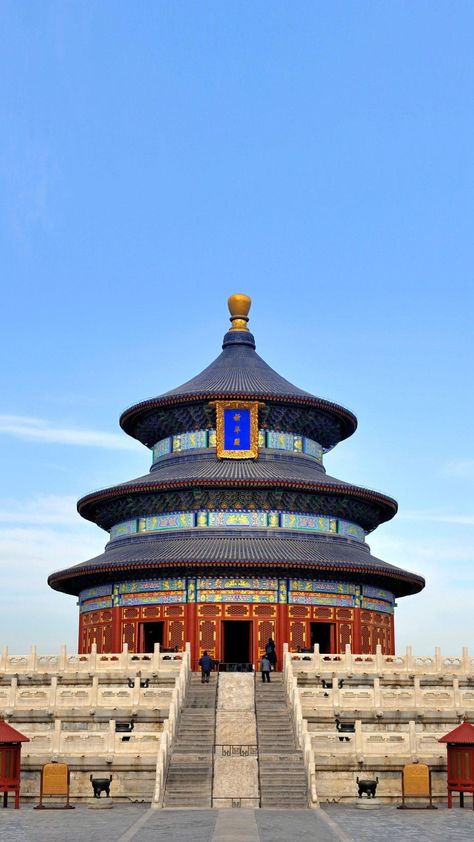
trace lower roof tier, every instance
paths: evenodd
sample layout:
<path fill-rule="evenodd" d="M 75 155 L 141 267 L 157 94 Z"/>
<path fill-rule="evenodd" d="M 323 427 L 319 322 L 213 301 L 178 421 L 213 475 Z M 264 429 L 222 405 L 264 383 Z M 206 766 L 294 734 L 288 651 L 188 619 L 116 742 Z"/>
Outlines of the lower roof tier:
<path fill-rule="evenodd" d="M 300 574 L 303 570 L 321 577 L 332 577 L 336 573 L 348 580 L 386 588 L 397 597 L 419 592 L 426 584 L 422 577 L 391 565 L 371 555 L 369 546 L 345 538 L 288 534 L 270 535 L 266 531 L 253 530 L 251 535 L 244 532 L 230 534 L 226 531 L 213 530 L 211 534 L 200 533 L 197 537 L 193 532 L 129 539 L 109 544 L 101 555 L 73 567 L 50 574 L 48 584 L 56 590 L 76 595 L 85 588 L 110 581 L 128 577 L 132 573 L 134 577 L 145 577 L 164 573 L 176 575 L 193 571 L 230 572 L 234 570 L 273 571 L 275 575 L 294 572 Z"/>

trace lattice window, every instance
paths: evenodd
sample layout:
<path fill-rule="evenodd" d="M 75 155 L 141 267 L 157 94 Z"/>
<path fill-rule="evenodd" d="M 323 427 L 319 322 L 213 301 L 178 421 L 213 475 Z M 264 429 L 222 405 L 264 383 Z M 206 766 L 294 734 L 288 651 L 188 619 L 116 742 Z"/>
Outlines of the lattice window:
<path fill-rule="evenodd" d="M 299 647 L 304 647 L 305 643 L 305 624 L 301 622 L 290 622 L 290 636 L 291 644 L 293 649 L 297 649 Z"/>
<path fill-rule="evenodd" d="M 333 608 L 319 606 L 314 609 L 314 616 L 320 619 L 331 619 L 333 616 Z"/>
<path fill-rule="evenodd" d="M 122 626 L 122 639 L 123 643 L 127 643 L 130 648 L 134 648 L 135 640 L 135 623 L 124 623 Z"/>
<path fill-rule="evenodd" d="M 111 622 L 112 618 L 112 613 L 111 609 L 105 609 L 100 612 L 100 618 L 101 622 Z"/>
<path fill-rule="evenodd" d="M 110 653 L 112 650 L 112 628 L 111 624 L 106 624 L 108 625 L 103 626 L 102 633 L 102 647 L 101 651 L 105 653 Z"/>
<path fill-rule="evenodd" d="M 260 617 L 273 617 L 275 612 L 274 608 L 269 605 L 255 605 L 253 609 L 254 615 Z"/>
<path fill-rule="evenodd" d="M 215 621 L 205 620 L 200 622 L 201 645 L 200 643 L 202 649 L 208 649 L 206 650 L 214 649 L 215 641 Z"/>
<path fill-rule="evenodd" d="M 212 604 L 203 604 L 199 606 L 199 616 L 207 616 L 209 617 L 214 616 L 220 616 L 221 610 L 221 606 Z"/>
<path fill-rule="evenodd" d="M 377 625 L 373 630 L 373 636 L 372 634 L 373 644 L 375 645 L 379 644 L 383 647 L 385 640 L 385 630 Z"/>
<path fill-rule="evenodd" d="M 149 606 L 142 609 L 142 614 L 143 618 L 155 618 L 161 615 L 161 606 Z"/>
<path fill-rule="evenodd" d="M 371 651 L 371 642 L 370 627 L 366 625 L 361 625 L 361 641 L 362 653 L 369 654 Z"/>
<path fill-rule="evenodd" d="M 183 616 L 183 607 L 180 605 L 171 605 L 166 607 L 165 611 L 166 617 L 179 617 Z"/>
<path fill-rule="evenodd" d="M 138 619 L 139 617 L 139 612 L 140 614 L 139 608 L 133 607 L 129 607 L 131 608 L 124 608 L 123 611 L 123 618 L 126 619 Z"/>
<path fill-rule="evenodd" d="M 293 617 L 306 618 L 309 614 L 311 610 L 303 606 L 292 606 L 290 609 L 290 616 Z"/>
<path fill-rule="evenodd" d="M 347 644 L 351 644 L 352 638 L 352 626 L 347 623 L 339 623 L 339 633 L 340 651 L 344 652 L 344 649 Z"/>
<path fill-rule="evenodd" d="M 260 621 L 258 624 L 258 642 L 260 650 L 264 650 L 267 642 L 270 637 L 273 637 L 274 631 L 274 623 L 269 621 Z"/>
<path fill-rule="evenodd" d="M 370 611 L 361 611 L 361 621 L 367 623 L 371 623 L 372 621 L 372 615 Z"/>
<path fill-rule="evenodd" d="M 100 612 L 93 612 L 91 616 L 91 618 L 90 622 L 95 624 L 96 623 L 100 622 Z"/>
<path fill-rule="evenodd" d="M 169 623 L 169 641 L 170 647 L 178 647 L 178 649 L 182 649 L 184 645 L 184 623 L 178 620 L 174 620 Z"/>
<path fill-rule="evenodd" d="M 225 610 L 226 616 L 247 616 L 249 612 L 248 610 L 248 606 L 239 604 L 230 604 L 232 605 L 227 605 Z"/>
<path fill-rule="evenodd" d="M 352 619 L 352 611 L 351 609 L 343 608 L 338 608 L 336 614 L 338 619 L 345 619 L 347 620 Z"/>

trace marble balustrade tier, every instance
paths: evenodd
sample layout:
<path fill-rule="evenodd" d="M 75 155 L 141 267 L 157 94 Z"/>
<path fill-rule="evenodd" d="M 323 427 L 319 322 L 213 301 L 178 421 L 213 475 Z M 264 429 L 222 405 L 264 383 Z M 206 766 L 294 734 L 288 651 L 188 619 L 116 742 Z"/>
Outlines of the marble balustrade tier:
<path fill-rule="evenodd" d="M 152 800 L 158 774 L 164 774 L 190 675 L 190 646 L 181 652 L 163 653 L 157 643 L 154 653 L 135 655 L 125 645 L 121 653 L 102 655 L 94 651 L 85 655 L 68 654 L 64 646 L 56 655 L 40 655 L 34 646 L 27 656 L 11 656 L 5 648 L 0 659 L 0 715 L 29 738 L 22 751 L 22 797 L 36 799 L 39 793 L 40 771 L 43 764 L 52 761 L 67 762 L 71 771 L 71 794 L 74 800 L 92 796 L 89 775 L 92 771 L 102 776 L 113 774 L 113 797 L 130 800 Z"/>
<path fill-rule="evenodd" d="M 344 655 L 322 655 L 316 646 L 313 652 L 284 654 L 284 673 L 287 692 L 291 703 L 296 734 L 307 759 L 308 774 L 313 771 L 319 800 L 352 800 L 357 792 L 356 777 L 380 777 L 381 785 L 377 794 L 390 801 L 400 799 L 400 771 L 405 763 L 426 762 L 432 769 L 434 792 L 440 798 L 446 795 L 446 747 L 438 741 L 464 719 L 474 719 L 474 659 L 465 647 L 460 656 L 445 656 L 438 647 L 432 656 L 416 656 L 409 646 L 403 655 L 384 656 L 379 645 L 375 655 L 355 655 L 347 646 Z"/>

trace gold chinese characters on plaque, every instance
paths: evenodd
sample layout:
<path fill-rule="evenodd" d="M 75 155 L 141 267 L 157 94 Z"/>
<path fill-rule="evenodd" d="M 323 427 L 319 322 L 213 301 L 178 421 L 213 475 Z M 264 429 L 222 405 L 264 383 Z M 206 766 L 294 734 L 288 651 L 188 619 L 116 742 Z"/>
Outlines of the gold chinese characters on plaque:
<path fill-rule="evenodd" d="M 231 459 L 254 459 L 258 457 L 259 450 L 258 439 L 258 408 L 263 405 L 258 402 L 234 401 L 217 401 L 213 404 L 216 410 L 216 443 L 217 457 Z"/>

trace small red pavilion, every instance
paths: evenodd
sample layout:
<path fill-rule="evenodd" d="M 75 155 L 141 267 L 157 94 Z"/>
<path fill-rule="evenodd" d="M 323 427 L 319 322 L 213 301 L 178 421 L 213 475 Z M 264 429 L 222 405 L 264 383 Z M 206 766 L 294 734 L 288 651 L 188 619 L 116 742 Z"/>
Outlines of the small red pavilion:
<path fill-rule="evenodd" d="M 15 809 L 18 809 L 20 805 L 20 777 L 21 755 L 21 743 L 30 740 L 3 720 L 0 720 L 0 793 L 3 792 L 3 808 L 7 807 L 8 803 L 8 792 L 14 792 L 15 796 Z"/>
<path fill-rule="evenodd" d="M 474 725 L 468 722 L 464 722 L 438 741 L 447 744 L 448 783 L 448 807 L 452 808 L 452 792 L 460 792 L 460 806 L 464 808 L 464 792 L 472 793 L 473 799 L 473 810 L 474 808 Z"/>

